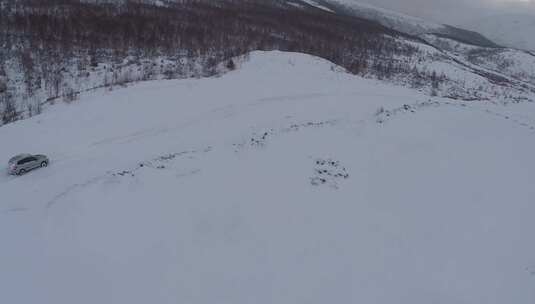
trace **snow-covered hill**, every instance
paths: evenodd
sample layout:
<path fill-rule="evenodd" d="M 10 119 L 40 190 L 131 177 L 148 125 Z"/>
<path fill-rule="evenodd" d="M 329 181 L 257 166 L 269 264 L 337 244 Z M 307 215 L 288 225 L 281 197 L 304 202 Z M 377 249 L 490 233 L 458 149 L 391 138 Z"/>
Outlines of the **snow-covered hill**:
<path fill-rule="evenodd" d="M 515 48 L 527 50 L 535 51 L 535 16 L 527 14 L 505 14 L 501 15 L 495 15 L 487 18 L 476 20 L 466 25 L 469 28 L 471 28 L 485 35 L 500 44 Z"/>
<path fill-rule="evenodd" d="M 19 152 L 46 153 L 52 159 L 51 166 L 19 177 L 0 175 L 0 300 L 7 303 L 131 303 L 411 303 L 501 303 L 532 304 L 535 300 L 535 249 L 531 233 L 535 228 L 532 177 L 534 170 L 535 104 L 525 103 L 505 106 L 428 97 L 416 91 L 350 75 L 325 60 L 297 53 L 255 52 L 237 70 L 217 78 L 147 82 L 127 88 L 82 95 L 76 104 L 57 104 L 41 115 L 0 127 L 0 159 L 5 160 Z"/>

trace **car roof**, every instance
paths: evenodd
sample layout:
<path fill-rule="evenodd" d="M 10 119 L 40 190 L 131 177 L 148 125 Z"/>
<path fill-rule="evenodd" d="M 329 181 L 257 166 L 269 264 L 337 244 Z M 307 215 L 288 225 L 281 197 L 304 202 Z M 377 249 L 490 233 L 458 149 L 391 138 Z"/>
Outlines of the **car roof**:
<path fill-rule="evenodd" d="M 26 157 L 33 156 L 30 154 L 21 154 L 17 155 L 13 157 L 9 160 L 9 163 L 12 163 L 22 159 Z"/>

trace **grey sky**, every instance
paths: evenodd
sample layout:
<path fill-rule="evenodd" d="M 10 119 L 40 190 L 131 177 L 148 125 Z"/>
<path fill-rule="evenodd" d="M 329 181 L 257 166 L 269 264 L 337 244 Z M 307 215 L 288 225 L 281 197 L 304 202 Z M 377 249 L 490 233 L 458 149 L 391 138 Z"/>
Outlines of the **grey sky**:
<path fill-rule="evenodd" d="M 535 0 L 360 0 L 360 1 L 406 13 L 416 16 L 435 21 L 457 25 L 465 24 L 476 18 L 481 18 L 504 13 L 527 13 L 535 15 Z"/>

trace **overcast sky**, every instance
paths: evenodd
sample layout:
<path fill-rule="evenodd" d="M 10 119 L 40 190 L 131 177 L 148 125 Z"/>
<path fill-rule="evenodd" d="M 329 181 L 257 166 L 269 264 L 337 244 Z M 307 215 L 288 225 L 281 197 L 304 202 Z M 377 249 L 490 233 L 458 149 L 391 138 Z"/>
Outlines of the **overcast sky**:
<path fill-rule="evenodd" d="M 535 0 L 360 0 L 360 1 L 406 13 L 416 16 L 440 22 L 456 25 L 460 25 L 470 23 L 471 19 L 486 17 L 502 13 L 529 13 L 535 15 Z"/>

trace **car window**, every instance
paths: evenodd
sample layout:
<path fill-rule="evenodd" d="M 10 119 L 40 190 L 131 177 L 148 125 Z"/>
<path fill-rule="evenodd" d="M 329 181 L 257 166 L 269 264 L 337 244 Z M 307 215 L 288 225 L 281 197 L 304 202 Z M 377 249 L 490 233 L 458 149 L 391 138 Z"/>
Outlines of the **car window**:
<path fill-rule="evenodd" d="M 27 163 L 34 160 L 34 158 L 32 157 L 28 157 L 26 158 L 25 158 L 21 160 L 17 163 L 19 165 Z"/>

